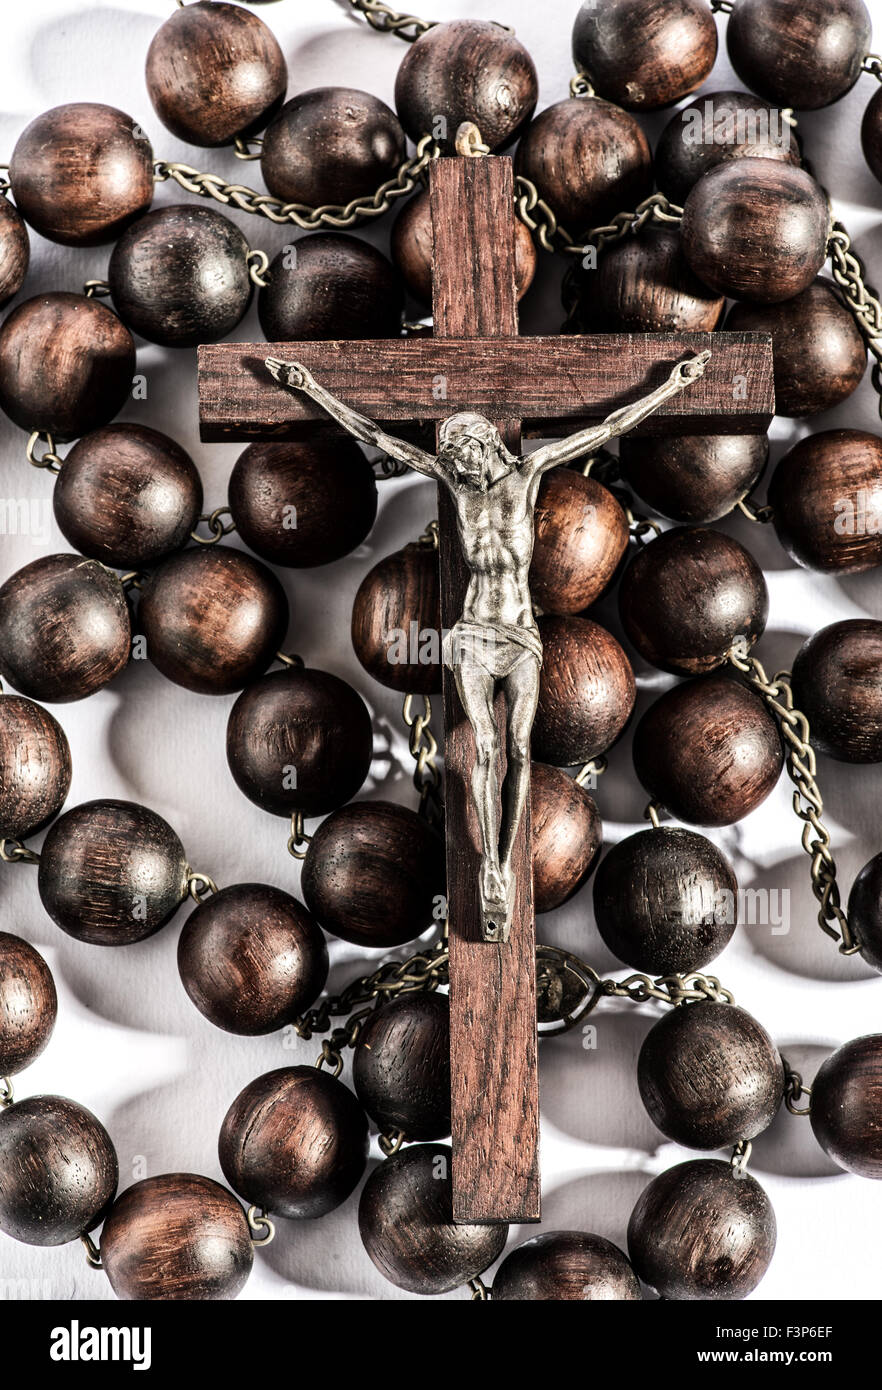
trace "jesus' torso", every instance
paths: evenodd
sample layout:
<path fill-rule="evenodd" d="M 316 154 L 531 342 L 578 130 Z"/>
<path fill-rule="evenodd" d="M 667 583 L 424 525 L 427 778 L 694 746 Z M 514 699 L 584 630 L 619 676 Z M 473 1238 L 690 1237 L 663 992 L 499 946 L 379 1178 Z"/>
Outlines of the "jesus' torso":
<path fill-rule="evenodd" d="M 534 541 L 534 511 L 539 479 L 531 477 L 515 466 L 484 488 L 455 476 L 445 479 L 454 502 L 459 536 L 470 577 L 461 616 L 468 621 L 533 628 L 535 624 L 528 580 Z"/>

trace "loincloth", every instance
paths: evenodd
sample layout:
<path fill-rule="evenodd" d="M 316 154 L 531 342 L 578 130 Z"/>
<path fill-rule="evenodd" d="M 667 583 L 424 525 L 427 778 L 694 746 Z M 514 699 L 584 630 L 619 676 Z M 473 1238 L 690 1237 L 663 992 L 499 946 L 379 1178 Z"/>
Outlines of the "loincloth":
<path fill-rule="evenodd" d="M 534 659 L 540 664 L 542 660 L 542 644 L 537 628 L 500 623 L 480 623 L 461 618 L 445 636 L 442 651 L 443 664 L 450 668 L 467 665 L 476 666 L 495 678 L 505 678 L 525 660 Z"/>

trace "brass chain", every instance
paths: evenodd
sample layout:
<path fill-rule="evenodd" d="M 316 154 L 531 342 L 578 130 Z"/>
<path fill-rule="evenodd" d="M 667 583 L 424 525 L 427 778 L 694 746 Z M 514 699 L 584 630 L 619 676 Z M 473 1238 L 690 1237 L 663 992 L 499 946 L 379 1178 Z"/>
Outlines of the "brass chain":
<path fill-rule="evenodd" d="M 621 482 L 619 470 L 619 460 L 609 451 L 601 450 L 586 461 L 581 471 L 586 476 L 592 476 L 606 488 L 619 503 L 625 515 L 631 537 L 639 547 L 644 545 L 646 536 L 651 533 L 653 537 L 662 535 L 662 528 L 659 522 L 635 510 L 633 493 Z"/>
<path fill-rule="evenodd" d="M 409 750 L 415 761 L 413 783 L 419 794 L 419 814 L 430 826 L 441 827 L 444 815 L 440 771 L 437 764 L 438 745 L 430 726 L 432 717 L 432 708 L 430 695 L 422 695 L 423 711 L 416 714 L 414 707 L 415 696 L 409 692 L 404 698 L 402 711 L 403 719 L 409 730 Z"/>
<path fill-rule="evenodd" d="M 794 1115 L 803 1116 L 810 1114 L 810 1105 L 800 1108 L 798 1102 L 803 1098 L 811 1100 L 811 1087 L 804 1084 L 801 1074 L 793 1069 L 786 1058 L 782 1056 L 785 1078 L 784 1098 L 787 1109 Z"/>
<path fill-rule="evenodd" d="M 641 202 L 635 210 L 618 213 L 608 224 L 592 229 L 580 242 L 561 225 L 552 209 L 540 196 L 536 184 L 519 174 L 516 178 L 516 213 L 529 229 L 536 234 L 542 247 L 551 252 L 558 250 L 574 255 L 583 256 L 591 248 L 599 252 L 630 234 L 638 232 L 648 223 L 663 225 L 679 225 L 684 209 L 657 192 Z"/>
<path fill-rule="evenodd" d="M 627 998 L 632 1002 L 641 1003 L 653 999 L 674 1007 L 690 1002 L 708 1001 L 734 1004 L 734 995 L 720 983 L 716 977 L 697 972 L 684 975 L 671 975 L 654 979 L 644 974 L 634 974 L 621 981 L 611 979 L 601 980 L 601 991 L 605 996 Z"/>
<path fill-rule="evenodd" d="M 576 784 L 582 786 L 605 773 L 608 767 L 608 762 L 606 756 L 600 755 L 590 760 L 581 766 L 574 778 Z"/>
<path fill-rule="evenodd" d="M 216 883 L 210 876 L 202 872 L 192 870 L 188 865 L 187 873 L 186 890 L 188 895 L 198 904 L 219 891 Z"/>
<path fill-rule="evenodd" d="M 266 288 L 270 283 L 267 273 L 269 266 L 269 256 L 263 251 L 258 249 L 250 248 L 246 259 L 251 282 L 259 288 Z"/>
<path fill-rule="evenodd" d="M 26 846 L 19 840 L 12 838 L 0 839 L 0 860 L 10 863 L 19 863 L 40 864 L 40 855 Z"/>
<path fill-rule="evenodd" d="M 247 1209 L 247 1220 L 251 1235 L 251 1244 L 256 1247 L 264 1247 L 272 1242 L 276 1233 L 275 1223 L 269 1217 L 265 1211 L 253 1204 Z"/>
<path fill-rule="evenodd" d="M 435 27 L 436 21 L 430 21 L 411 15 L 398 13 L 378 0 L 348 0 L 353 8 L 362 14 L 369 24 L 379 32 L 390 33 L 406 42 L 412 43 L 430 28 Z"/>
<path fill-rule="evenodd" d="M 305 858 L 312 837 L 304 831 L 304 813 L 300 810 L 295 810 L 291 817 L 291 828 L 287 843 L 288 853 L 296 859 L 301 860 Z"/>
<path fill-rule="evenodd" d="M 207 538 L 199 536 L 195 528 L 190 533 L 190 539 L 202 546 L 211 546 L 220 542 L 224 537 L 237 529 L 235 522 L 231 519 L 229 523 L 225 523 L 222 519 L 225 515 L 232 518 L 232 513 L 228 507 L 220 507 L 209 513 L 200 515 L 198 521 L 207 525 L 211 534 Z"/>
<path fill-rule="evenodd" d="M 872 383 L 879 397 L 879 410 L 882 415 L 882 305 L 874 290 L 866 284 L 864 264 L 854 250 L 850 236 L 841 222 L 834 221 L 828 241 L 827 249 L 831 262 L 833 278 L 843 293 L 846 302 L 866 342 L 869 353 L 873 355 Z"/>
<path fill-rule="evenodd" d="M 771 505 L 758 503 L 748 496 L 739 500 L 736 504 L 737 509 L 752 522 L 763 524 L 768 524 L 774 520 L 774 509 Z"/>
<path fill-rule="evenodd" d="M 862 71 L 875 77 L 882 83 L 882 57 L 873 53 L 865 55 L 862 66 Z"/>
<path fill-rule="evenodd" d="M 10 1106 L 14 1103 L 14 1091 L 13 1084 L 10 1078 L 5 1076 L 0 1076 L 0 1109 Z"/>
<path fill-rule="evenodd" d="M 29 463 L 36 468 L 47 470 L 56 474 L 60 472 L 64 460 L 57 454 L 53 437 L 50 433 L 42 431 L 33 431 L 29 436 L 26 448 L 26 456 Z M 42 455 L 38 456 L 36 451 L 39 444 L 46 444 L 46 450 Z"/>
<path fill-rule="evenodd" d="M 730 1161 L 730 1166 L 734 1175 L 742 1179 L 747 1173 L 747 1168 L 752 1151 L 752 1144 L 750 1140 L 740 1140 L 734 1146 Z"/>

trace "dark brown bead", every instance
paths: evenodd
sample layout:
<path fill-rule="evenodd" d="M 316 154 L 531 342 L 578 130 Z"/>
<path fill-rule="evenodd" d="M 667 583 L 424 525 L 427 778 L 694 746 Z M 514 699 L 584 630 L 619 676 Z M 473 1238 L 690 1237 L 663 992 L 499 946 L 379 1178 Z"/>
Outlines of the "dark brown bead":
<path fill-rule="evenodd" d="M 669 530 L 639 550 L 624 573 L 619 595 L 620 614 L 627 635 L 641 655 L 655 667 L 678 674 L 699 674 L 723 665 L 736 639 L 743 638 L 752 646 L 763 633 L 768 615 L 769 597 L 762 571 L 750 554 L 738 541 L 709 529 L 689 527 Z"/>
<path fill-rule="evenodd" d="M 628 1226 L 628 1249 L 636 1274 L 666 1300 L 741 1300 L 761 1282 L 774 1254 L 777 1231 L 773 1208 L 763 1188 L 750 1174 L 735 1175 L 728 1163 L 719 1160 L 691 1160 L 664 1171 L 647 1186 L 634 1209 Z"/>
<path fill-rule="evenodd" d="M 278 1069 L 257 1078 L 243 1089 L 228 1111 L 221 1127 L 218 1150 L 221 1166 L 229 1183 L 245 1200 L 274 1215 L 299 1219 L 320 1217 L 335 1209 L 353 1192 L 365 1169 L 368 1150 L 367 1120 L 353 1093 L 336 1078 L 309 1065 Z"/>
<path fill-rule="evenodd" d="M 346 205 L 355 198 L 371 196 L 381 184 L 392 178 L 405 157 L 405 138 L 397 117 L 385 103 L 369 93 L 346 87 L 321 87 L 302 92 L 287 102 L 266 130 L 261 157 L 261 170 L 269 192 L 286 202 L 315 207 L 326 205 Z"/>
<path fill-rule="evenodd" d="M 767 435 L 722 435 L 639 438 L 629 435 L 620 440 L 620 465 L 624 479 L 656 512 L 682 523 L 709 523 L 727 515 L 753 488 L 763 473 L 768 459 L 769 445 Z"/>
<path fill-rule="evenodd" d="M 0 1231 L 27 1244 L 45 1246 L 63 1245 L 100 1224 L 115 1194 L 118 1180 L 118 1164 L 112 1141 L 104 1127 L 87 1108 L 61 1097 L 46 1095 L 27 1098 L 0 1111 Z"/>
<path fill-rule="evenodd" d="M 55 516 L 63 535 L 76 550 L 109 566 L 125 570 L 149 568 L 185 545 L 198 519 L 203 499 L 201 480 L 189 455 L 173 439 L 148 427 L 128 423 L 107 426 L 80 439 L 68 453 L 56 481 L 53 498 Z"/>
<path fill-rule="evenodd" d="M 430 546 L 412 543 L 380 560 L 362 580 L 353 603 L 351 630 L 353 648 L 361 664 L 374 679 L 394 690 L 419 694 L 435 694 L 441 690 L 441 624 L 438 555 Z"/>
<path fill-rule="evenodd" d="M 667 227 L 649 229 L 639 237 L 629 237 L 605 252 L 595 269 L 582 273 L 578 312 L 587 327 L 600 331 L 673 332 L 709 332 L 718 327 L 725 309 L 725 297 L 710 290 L 696 278 L 683 256 L 678 231 Z"/>
<path fill-rule="evenodd" d="M 5 197 L 0 194 L 0 309 L 21 289 L 28 268 L 30 256 L 30 244 L 26 225 L 15 206 Z"/>
<path fill-rule="evenodd" d="M 687 823 L 717 827 L 734 824 L 755 809 L 773 791 L 783 768 L 783 747 L 777 724 L 761 697 L 726 676 L 716 675 L 680 683 L 657 699 L 636 726 L 633 749 L 635 771 L 645 790 L 677 819 Z"/>
<path fill-rule="evenodd" d="M 10 181 L 17 208 L 29 224 L 45 238 L 68 245 L 91 246 L 114 241 L 132 220 L 148 209 L 154 196 L 153 155 L 149 139 L 131 117 L 112 107 L 94 103 L 73 103 L 52 108 L 32 121 L 17 140 L 10 163 Z"/>
<path fill-rule="evenodd" d="M 206 898 L 187 919 L 178 942 L 178 967 L 182 982 L 192 1002 L 209 1021 L 228 1032 L 246 1036 L 263 1035 L 276 1031 L 311 1006 L 327 982 L 328 954 L 323 935 L 311 916 L 296 899 L 275 887 L 248 882 L 228 887 Z"/>
<path fill-rule="evenodd" d="M 328 564 L 351 552 L 367 537 L 377 512 L 377 488 L 373 469 L 355 442 L 344 438 L 331 441 L 318 439 L 294 443 L 256 443 L 247 447 L 238 460 L 229 479 L 229 506 L 238 531 L 246 545 L 262 558 L 273 564 L 299 568 Z"/>
<path fill-rule="evenodd" d="M 849 895 L 847 917 L 860 943 L 862 956 L 872 967 L 882 973 L 882 854 L 877 854 L 865 865 L 856 878 Z"/>
<path fill-rule="evenodd" d="M 864 0 L 801 0 L 797 6 L 790 0 L 738 0 L 727 26 L 727 46 L 732 65 L 741 80 L 767 100 L 779 106 L 811 111 L 837 102 L 857 83 L 872 36 L 872 21 Z"/>
<path fill-rule="evenodd" d="M 533 753 L 536 758 L 559 767 L 583 763 L 608 750 L 622 733 L 633 711 L 636 691 L 633 669 L 620 645 L 608 631 L 592 621 L 578 616 L 543 616 L 538 623 L 544 649 L 538 706 L 533 732 Z"/>
<path fill-rule="evenodd" d="M 452 152 L 456 135 L 462 122 L 477 124 L 483 140 L 493 151 L 510 143 L 518 136 L 532 115 L 538 96 L 538 80 L 532 58 L 514 35 L 495 23 L 469 19 L 460 19 L 437 24 L 422 34 L 410 48 L 400 66 L 395 82 L 395 103 L 401 122 L 413 141 L 432 133 L 448 154 Z"/>
<path fill-rule="evenodd" d="M 577 68 L 585 73 L 601 95 L 631 110 L 650 110 L 671 105 L 701 85 L 712 71 L 717 52 L 717 33 L 713 16 L 705 0 L 605 0 L 601 7 L 593 0 L 587 0 L 578 12 L 573 31 L 573 55 Z"/>
<path fill-rule="evenodd" d="M 288 75 L 284 55 L 271 30 L 262 20 L 239 5 L 200 0 L 173 14 L 159 29 L 149 47 L 146 63 L 146 85 L 155 111 L 165 127 L 182 140 L 198 146 L 223 146 L 239 136 L 258 132 L 275 113 L 285 96 Z"/>
<path fill-rule="evenodd" d="M 770 483 L 769 500 L 774 509 L 774 524 L 779 540 L 790 556 L 801 566 L 822 572 L 855 573 L 882 565 L 882 439 L 869 432 L 845 429 L 819 432 L 802 439 L 779 461 Z"/>
<path fill-rule="evenodd" d="M 248 1279 L 253 1261 L 251 1234 L 244 1211 L 237 1200 L 221 1184 L 197 1174 L 173 1173 L 140 1180 L 121 1194 L 110 1211 L 101 1236 L 102 1263 L 115 1294 L 120 1300 L 180 1301 L 229 1300 L 235 1298 Z"/>
<path fill-rule="evenodd" d="M 0 695 L 0 838 L 22 839 L 42 828 L 59 812 L 68 794 L 72 771 L 69 745 L 63 729 L 49 712 L 28 699 L 9 695 Z"/>
<path fill-rule="evenodd" d="M 844 1044 L 823 1063 L 812 1083 L 810 1109 L 812 1129 L 818 1142 L 827 1154 L 842 1167 L 860 1176 L 873 1179 L 882 1179 L 882 1034 L 859 1037 Z"/>
<path fill-rule="evenodd" d="M 877 89 L 865 111 L 861 128 L 861 139 L 864 156 L 871 171 L 878 180 L 882 183 L 882 89 Z"/>
<path fill-rule="evenodd" d="M 353 1058 L 353 1081 L 357 1096 L 370 1118 L 385 1132 L 403 1131 L 408 1140 L 439 1140 L 450 1135 L 450 1010 L 446 994 L 404 994 L 375 1009 L 362 1024 Z"/>
<path fill-rule="evenodd" d="M 118 579 L 96 562 L 77 555 L 45 556 L 21 568 L 0 587 L 0 674 L 26 696 L 51 702 L 68 702 L 83 698 L 107 684 L 126 667 L 131 650 L 131 625 L 125 593 Z"/>
<path fill-rule="evenodd" d="M 129 394 L 135 367 L 135 348 L 130 332 L 113 312 L 95 299 L 67 292 L 52 292 L 25 301 L 12 310 L 0 328 L 0 407 L 21 429 L 49 432 L 56 443 L 78 437 L 106 424 L 119 412 Z"/>
<path fill-rule="evenodd" d="M 227 727 L 227 759 L 236 784 L 247 797 L 268 812 L 289 817 L 298 810 L 307 816 L 323 815 L 348 801 L 361 789 L 370 768 L 373 740 L 370 714 L 359 694 L 343 680 L 322 670 L 287 669 L 269 673 L 247 687 L 234 704 Z"/>
<path fill-rule="evenodd" d="M 601 862 L 594 881 L 594 909 L 597 928 L 606 946 L 616 957 L 634 969 L 657 976 L 688 973 L 705 968 L 724 949 L 734 933 L 737 921 L 737 882 L 729 861 L 708 838 L 678 827 L 664 826 L 630 835 L 612 847 Z"/>
<path fill-rule="evenodd" d="M 495 1273 L 492 1289 L 492 1301 L 528 1300 L 532 1301 L 617 1300 L 640 1301 L 642 1297 L 639 1283 L 627 1258 L 613 1243 L 599 1236 L 579 1231 L 552 1231 L 528 1239 L 509 1252 Z"/>
<path fill-rule="evenodd" d="M 375 948 L 396 946 L 412 940 L 430 927 L 436 898 L 444 893 L 445 875 L 443 843 L 414 811 L 402 806 L 380 801 L 353 803 L 333 812 L 312 836 L 302 869 L 301 888 L 308 907 L 326 930 L 354 944 Z"/>
<path fill-rule="evenodd" d="M 173 205 L 151 211 L 131 226 L 117 243 L 110 258 L 107 277 L 115 307 L 125 323 L 138 335 L 162 346 L 182 348 L 219 341 L 235 329 L 248 309 L 253 289 L 248 265 L 249 247 L 243 232 L 228 218 L 211 208 Z"/>
<path fill-rule="evenodd" d="M 429 192 L 421 192 L 404 204 L 393 225 L 391 237 L 391 254 L 412 295 L 427 305 L 432 304 L 432 275 L 433 233 Z M 537 252 L 529 228 L 519 219 L 515 219 L 515 276 L 517 296 L 520 301 L 532 283 L 537 265 Z"/>
<path fill-rule="evenodd" d="M 680 235 L 684 254 L 693 271 L 704 283 L 730 297 L 771 304 L 792 298 L 811 285 L 826 259 L 829 212 L 824 194 L 814 179 L 802 169 L 768 159 L 745 158 L 712 168 L 693 188 L 686 201 Z"/>
<path fill-rule="evenodd" d="M 27 1068 L 44 1050 L 50 1038 L 57 1017 L 57 997 L 53 977 L 42 955 L 21 937 L 0 931 L 0 1076 L 8 1078 Z"/>
<path fill-rule="evenodd" d="M 227 694 L 242 688 L 266 669 L 284 640 L 289 618 L 288 600 L 276 576 L 258 560 L 225 546 L 187 549 L 168 559 L 144 584 L 139 607 L 139 625 L 145 637 L 149 659 L 169 680 L 201 694 Z"/>
<path fill-rule="evenodd" d="M 577 614 L 593 603 L 610 583 L 630 541 L 628 523 L 621 506 L 608 489 L 572 469 L 559 468 L 546 473 L 540 484 L 536 505 L 534 527 L 534 548 L 529 580 L 534 601 L 544 611 L 559 614 Z"/>
<path fill-rule="evenodd" d="M 882 622 L 870 619 L 853 619 L 834 623 L 813 634 L 802 646 L 793 664 L 794 703 L 809 718 L 812 745 L 819 751 L 840 761 L 851 763 L 882 763 Z"/>
<path fill-rule="evenodd" d="M 482 1274 L 499 1256 L 505 1245 L 508 1226 L 453 1222 L 450 1148 L 443 1144 L 409 1146 L 379 1165 L 369 1177 L 361 1193 L 358 1216 L 360 1236 L 369 1257 L 387 1280 L 408 1291 L 424 1295 L 443 1294 Z"/>
<path fill-rule="evenodd" d="M 359 238 L 341 233 L 316 233 L 282 249 L 270 264 L 267 274 L 268 285 L 259 291 L 258 310 L 261 326 L 268 341 L 282 343 L 291 341 L 396 337 L 400 336 L 404 307 L 404 285 L 397 271 L 379 250 Z"/>
<path fill-rule="evenodd" d="M 532 856 L 535 912 L 549 912 L 571 898 L 589 877 L 597 861 L 602 842 L 602 824 L 595 802 L 586 789 L 562 770 L 535 761 L 532 765 L 531 796 Z"/>
<path fill-rule="evenodd" d="M 749 93 L 738 91 L 723 91 L 705 94 L 676 112 L 662 133 L 655 152 L 655 170 L 658 187 L 674 202 L 681 204 L 700 177 L 719 164 L 745 158 L 767 158 L 799 166 L 800 154 L 796 133 L 780 112 Z"/>
<path fill-rule="evenodd" d="M 65 813 L 52 825 L 44 841 L 38 873 L 38 889 L 45 910 L 64 931 L 79 940 L 96 945 L 123 946 L 153 935 L 174 915 L 186 895 L 188 870 L 183 845 L 166 821 L 150 809 L 131 802 L 106 799 L 84 803 Z"/>

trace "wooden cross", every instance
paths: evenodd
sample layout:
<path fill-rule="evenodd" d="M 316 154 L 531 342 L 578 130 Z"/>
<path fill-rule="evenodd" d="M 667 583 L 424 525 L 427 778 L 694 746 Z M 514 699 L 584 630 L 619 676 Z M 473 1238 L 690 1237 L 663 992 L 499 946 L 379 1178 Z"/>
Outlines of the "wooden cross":
<path fill-rule="evenodd" d="M 632 334 L 519 338 L 514 273 L 514 184 L 509 157 L 437 159 L 430 171 L 433 236 L 433 337 L 410 340 L 228 344 L 199 349 L 201 436 L 207 441 L 299 438 L 334 429 L 333 422 L 304 395 L 280 389 L 263 365 L 267 355 L 297 359 L 344 402 L 397 433 L 425 439 L 427 428 L 457 411 L 477 411 L 495 420 L 510 451 L 519 453 L 522 431 L 547 436 L 572 432 L 635 400 L 661 383 L 676 362 L 711 345 L 714 354 L 703 378 L 645 422 L 647 431 L 756 433 L 766 430 L 774 410 L 770 339 L 757 334 Z M 523 819 L 515 855 L 516 905 L 509 942 L 495 943 L 482 940 L 478 899 L 480 849 L 469 789 L 475 747 L 450 671 L 444 671 L 446 840 L 449 914 L 454 1219 L 463 1222 L 528 1222 L 540 1219 L 538 1079 L 535 980 L 535 941 L 529 815 Z M 439 487 L 442 623 L 449 629 L 461 614 L 466 575 L 449 494 Z"/>

